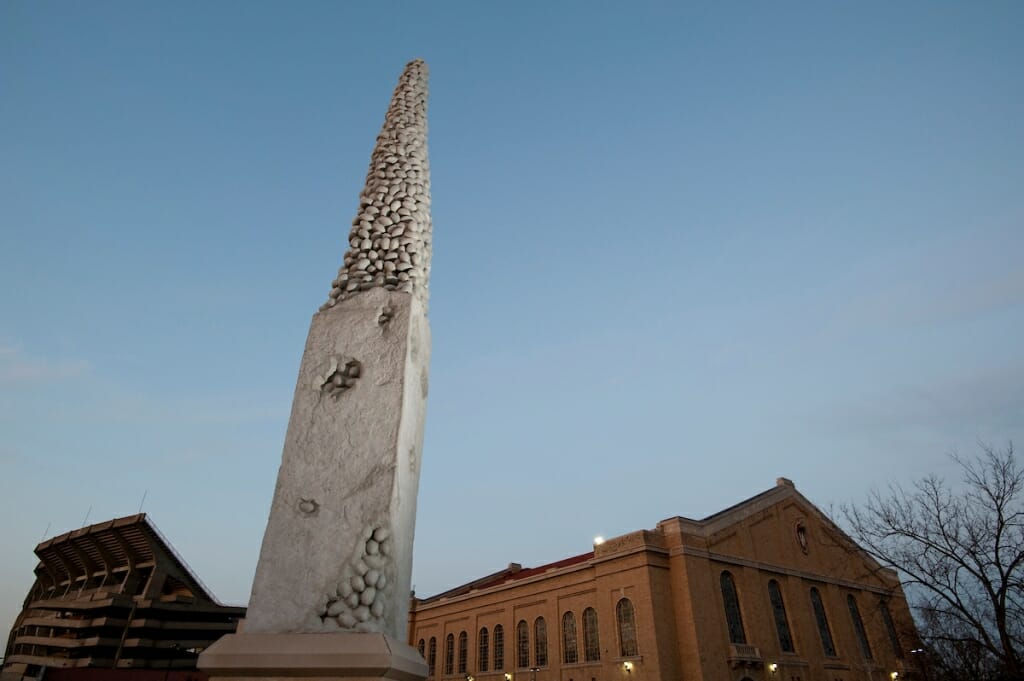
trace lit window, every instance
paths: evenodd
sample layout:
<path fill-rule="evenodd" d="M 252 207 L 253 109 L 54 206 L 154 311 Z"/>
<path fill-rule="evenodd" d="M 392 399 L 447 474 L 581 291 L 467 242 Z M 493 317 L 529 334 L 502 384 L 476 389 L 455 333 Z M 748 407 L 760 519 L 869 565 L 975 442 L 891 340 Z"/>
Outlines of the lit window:
<path fill-rule="evenodd" d="M 776 628 L 781 651 L 791 653 L 795 652 L 795 648 L 789 626 L 783 598 L 778 582 L 774 579 L 769 581 L 768 588 Z"/>
<path fill-rule="evenodd" d="M 496 671 L 501 671 L 505 668 L 504 661 L 504 643 L 503 626 L 499 624 L 494 627 L 494 660 L 493 669 Z"/>
<path fill-rule="evenodd" d="M 724 570 L 720 576 L 720 583 L 728 629 L 730 642 L 734 644 L 745 644 L 746 640 L 738 596 L 733 578 L 730 572 Z"/>
<path fill-rule="evenodd" d="M 597 614 L 595 609 L 588 607 L 583 612 L 583 628 L 584 634 L 585 662 L 600 661 L 600 649 Z"/>
<path fill-rule="evenodd" d="M 578 652 L 576 623 L 574 615 L 570 610 L 563 614 L 562 621 L 563 655 L 563 662 L 566 664 L 573 664 L 578 662 Z"/>
<path fill-rule="evenodd" d="M 856 601 L 853 595 L 849 594 L 847 597 L 847 603 L 854 628 L 860 645 L 861 651 L 865 659 L 869 660 L 873 659 L 873 655 Z"/>
<path fill-rule="evenodd" d="M 453 675 L 454 671 L 454 635 L 450 633 L 446 636 L 446 641 L 444 669 L 444 673 L 447 677 Z"/>
<path fill-rule="evenodd" d="M 546 667 L 548 663 L 547 658 L 547 636 L 546 623 L 543 617 L 538 617 L 535 621 L 534 627 L 535 667 Z"/>
<path fill-rule="evenodd" d="M 481 628 L 479 632 L 478 643 L 478 667 L 480 672 L 488 672 L 489 647 L 489 636 L 487 628 Z"/>
<path fill-rule="evenodd" d="M 517 626 L 516 639 L 517 637 L 517 666 L 520 668 L 529 668 L 529 635 L 528 626 L 525 620 L 520 620 Z"/>
<path fill-rule="evenodd" d="M 635 614 L 633 605 L 629 599 L 623 598 L 616 604 L 616 617 L 620 648 L 620 656 L 625 657 L 638 655 L 638 651 L 635 621 Z"/>
<path fill-rule="evenodd" d="M 815 617 L 825 656 L 836 657 L 836 651 L 830 630 L 826 613 L 821 598 L 820 594 L 817 588 L 812 587 L 810 591 L 810 596 Z"/>
<path fill-rule="evenodd" d="M 880 608 L 883 619 L 894 654 L 897 659 L 903 659 L 903 652 L 895 626 L 889 609 L 885 601 L 880 601 Z"/>
<path fill-rule="evenodd" d="M 428 660 L 428 676 L 434 676 L 436 668 L 437 642 L 435 637 L 431 637 L 429 643 Z"/>

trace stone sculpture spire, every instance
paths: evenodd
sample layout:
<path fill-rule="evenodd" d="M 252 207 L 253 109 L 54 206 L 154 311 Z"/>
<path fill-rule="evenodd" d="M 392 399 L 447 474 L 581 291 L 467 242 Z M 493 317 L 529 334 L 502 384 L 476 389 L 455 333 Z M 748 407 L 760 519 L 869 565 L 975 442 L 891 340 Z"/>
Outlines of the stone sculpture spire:
<path fill-rule="evenodd" d="M 427 88 L 428 70 L 424 61 L 416 59 L 407 65 L 395 90 L 372 156 L 364 188 L 360 196 L 360 207 L 349 236 L 349 247 L 323 310 L 375 286 L 410 293 L 423 301 L 427 301 L 431 254 L 430 177 L 427 149 Z"/>
<path fill-rule="evenodd" d="M 431 245 L 430 186 L 426 144 L 427 66 L 417 59 L 407 65 L 396 88 L 373 154 L 343 263 L 326 302 L 312 319 L 298 377 L 278 477 L 244 626 L 239 634 L 225 637 L 202 655 L 199 664 L 212 678 L 383 677 L 408 681 L 426 676 L 426 666 L 419 654 L 405 643 L 410 591 L 413 537 L 428 384 L 430 334 L 426 311 Z"/>

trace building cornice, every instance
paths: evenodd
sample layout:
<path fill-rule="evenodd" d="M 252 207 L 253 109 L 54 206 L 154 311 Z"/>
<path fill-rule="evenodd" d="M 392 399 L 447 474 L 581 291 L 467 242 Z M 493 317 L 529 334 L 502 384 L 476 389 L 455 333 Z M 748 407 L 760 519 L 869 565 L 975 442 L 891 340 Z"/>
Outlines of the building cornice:
<path fill-rule="evenodd" d="M 796 577 L 806 580 L 829 584 L 853 590 L 866 591 L 885 596 L 891 596 L 896 589 L 886 589 L 809 571 L 796 569 L 760 561 L 724 554 L 684 545 L 671 549 L 671 557 L 682 556 L 687 556 L 756 569 L 768 572 Z"/>

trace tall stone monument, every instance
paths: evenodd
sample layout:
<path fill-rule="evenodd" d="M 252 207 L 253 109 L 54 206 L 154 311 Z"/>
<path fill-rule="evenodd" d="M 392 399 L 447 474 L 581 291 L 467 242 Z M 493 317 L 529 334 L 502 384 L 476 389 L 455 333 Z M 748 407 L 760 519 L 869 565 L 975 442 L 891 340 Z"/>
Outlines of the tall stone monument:
<path fill-rule="evenodd" d="M 245 620 L 240 632 L 222 639 L 201 655 L 198 665 L 214 678 L 385 678 L 405 680 L 424 678 L 428 672 L 421 656 L 406 643 L 416 502 L 427 398 L 430 333 L 426 315 L 431 248 L 430 183 L 427 150 L 427 66 L 416 59 L 407 65 L 395 90 L 373 153 L 344 260 L 326 302 L 313 317 L 299 372 L 276 488 Z"/>

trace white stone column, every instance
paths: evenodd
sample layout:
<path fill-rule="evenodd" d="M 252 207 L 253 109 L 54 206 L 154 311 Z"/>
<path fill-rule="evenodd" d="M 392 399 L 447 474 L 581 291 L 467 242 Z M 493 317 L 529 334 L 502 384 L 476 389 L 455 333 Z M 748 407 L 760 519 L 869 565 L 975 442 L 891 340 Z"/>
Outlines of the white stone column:
<path fill-rule="evenodd" d="M 431 249 L 430 191 L 426 141 L 427 71 L 422 60 L 408 64 L 396 89 L 375 148 L 342 267 L 323 306 L 313 317 L 298 377 L 278 478 L 244 626 L 238 634 L 227 636 L 201 655 L 199 665 L 214 678 L 388 678 L 409 681 L 426 676 L 426 664 L 406 642 L 416 504 L 424 427 L 431 343 L 426 311 Z"/>

